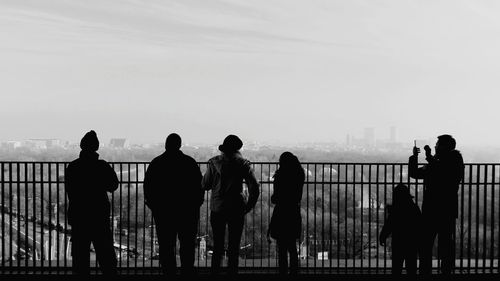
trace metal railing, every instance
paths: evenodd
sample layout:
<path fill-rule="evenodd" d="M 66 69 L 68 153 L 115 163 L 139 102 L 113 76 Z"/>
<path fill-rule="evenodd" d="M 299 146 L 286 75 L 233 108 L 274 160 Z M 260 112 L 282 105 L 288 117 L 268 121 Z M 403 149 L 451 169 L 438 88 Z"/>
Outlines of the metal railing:
<path fill-rule="evenodd" d="M 409 178 L 407 164 L 397 163 L 302 163 L 307 175 L 301 207 L 303 235 L 298 243 L 301 270 L 324 273 L 389 273 L 391 266 L 391 244 L 384 247 L 378 245 L 378 236 L 384 221 L 386 205 L 391 203 L 392 187 L 398 183 L 408 184 L 416 202 L 421 206 L 423 183 Z M 0 162 L 0 233 L 1 237 L 0 254 L 0 273 L 12 273 L 29 271 L 67 273 L 71 268 L 70 231 L 66 218 L 67 200 L 64 190 L 64 172 L 67 162 Z M 459 214 L 456 231 L 456 273 L 499 272 L 500 164 L 465 164 L 465 176 L 459 191 Z M 145 206 L 142 187 L 144 176 L 148 163 L 141 162 L 112 163 L 120 182 L 119 188 L 111 196 L 113 228 L 118 265 L 121 270 L 136 273 L 159 273 L 158 248 L 155 229 L 150 210 Z M 240 251 L 240 268 L 249 270 L 274 271 L 277 266 L 276 243 L 268 243 L 266 235 L 272 211 L 270 200 L 272 192 L 272 176 L 278 167 L 277 163 L 259 162 L 252 164 L 261 186 L 261 193 L 255 209 L 246 216 Z M 210 267 L 212 237 L 209 221 L 209 192 L 201 208 L 195 264 L 198 268 Z M 203 173 L 207 163 L 199 163 Z M 91 252 L 91 259 L 95 267 L 95 255 Z"/>

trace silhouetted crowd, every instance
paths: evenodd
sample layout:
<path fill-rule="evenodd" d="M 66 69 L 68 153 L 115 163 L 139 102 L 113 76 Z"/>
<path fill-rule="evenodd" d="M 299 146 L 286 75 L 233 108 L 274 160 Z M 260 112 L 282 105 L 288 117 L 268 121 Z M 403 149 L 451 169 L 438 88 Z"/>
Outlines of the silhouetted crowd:
<path fill-rule="evenodd" d="M 158 236 L 160 265 L 165 275 L 175 275 L 177 270 L 176 257 L 176 246 L 179 239 L 180 274 L 189 276 L 195 273 L 194 265 L 197 228 L 205 192 L 211 190 L 210 217 L 214 247 L 211 266 L 212 274 L 220 274 L 227 228 L 227 273 L 234 276 L 238 271 L 240 242 L 243 230 L 245 215 L 254 208 L 260 193 L 259 186 L 250 162 L 239 152 L 244 143 L 236 135 L 228 135 L 219 147 L 221 153 L 208 161 L 207 170 L 203 176 L 195 160 L 181 151 L 182 141 L 180 136 L 174 133 L 166 137 L 165 152 L 153 159 L 147 169 L 144 180 L 144 192 L 145 204 L 151 209 Z M 464 166 L 461 154 L 456 149 L 455 139 L 449 135 L 440 135 L 437 140 L 434 156 L 429 146 L 424 147 L 427 164 L 418 167 L 419 148 L 415 146 L 409 161 L 409 177 L 424 180 L 424 196 L 421 210 L 414 201 L 408 186 L 400 183 L 393 188 L 392 205 L 387 205 L 385 222 L 379 237 L 380 244 L 384 246 L 388 237 L 392 238 L 392 260 L 393 274 L 401 274 L 404 263 L 407 275 L 417 274 L 417 259 L 419 259 L 419 273 L 425 275 L 431 274 L 434 239 L 438 237 L 438 254 L 441 273 L 450 275 L 453 271 L 455 256 L 455 225 L 458 212 L 458 189 L 464 175 Z M 99 142 L 95 131 L 88 131 L 80 142 L 81 151 L 79 157 L 67 166 L 65 174 L 65 187 L 69 201 L 68 216 L 71 231 L 73 270 L 76 274 L 87 275 L 90 271 L 90 245 L 93 244 L 99 266 L 104 274 L 113 275 L 117 273 L 117 262 L 111 230 L 109 192 L 115 191 L 119 184 L 115 171 L 106 161 L 100 159 L 98 154 Z M 274 205 L 267 236 L 276 239 L 280 274 L 297 275 L 299 268 L 297 242 L 302 232 L 301 202 L 305 177 L 304 171 L 297 157 L 290 152 L 284 152 L 279 159 L 279 167 L 273 178 L 273 192 L 271 201 Z M 248 196 L 244 195 L 243 184 L 247 186 Z"/>

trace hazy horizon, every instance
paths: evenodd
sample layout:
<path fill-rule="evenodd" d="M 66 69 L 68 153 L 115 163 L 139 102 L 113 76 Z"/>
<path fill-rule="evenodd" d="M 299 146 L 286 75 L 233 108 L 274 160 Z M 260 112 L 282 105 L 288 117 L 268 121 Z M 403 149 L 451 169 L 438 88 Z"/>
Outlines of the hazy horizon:
<path fill-rule="evenodd" d="M 398 141 L 411 144 L 413 139 L 434 139 L 437 135 L 448 133 L 456 137 L 458 145 L 500 145 L 500 131 L 496 130 L 498 121 L 500 46 L 500 2 L 475 0 L 408 1 L 259 0 L 122 0 L 52 1 L 2 0 L 0 4 L 0 37 L 9 39 L 0 41 L 0 99 L 1 140 L 40 138 L 55 138 L 78 141 L 86 130 L 95 129 L 103 139 L 125 137 L 136 143 L 159 143 L 171 132 L 178 132 L 186 143 L 219 143 L 230 132 L 248 141 L 291 143 L 345 141 L 346 134 L 361 138 L 365 127 L 375 127 L 377 139 L 388 139 L 390 126 L 397 126 Z"/>

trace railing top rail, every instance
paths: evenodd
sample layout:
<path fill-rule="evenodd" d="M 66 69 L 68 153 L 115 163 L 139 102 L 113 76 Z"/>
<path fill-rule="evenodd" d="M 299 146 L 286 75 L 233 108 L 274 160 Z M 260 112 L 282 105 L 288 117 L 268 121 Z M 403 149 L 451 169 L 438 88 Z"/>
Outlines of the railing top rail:
<path fill-rule="evenodd" d="M 301 162 L 302 165 L 375 165 L 407 165 L 407 162 Z M 27 161 L 5 160 L 0 160 L 0 164 L 18 164 L 16 163 L 23 164 L 67 164 L 72 161 Z M 149 164 L 151 161 L 108 161 L 108 163 L 113 164 Z M 500 165 L 500 162 L 468 162 L 464 165 L 480 166 L 479 165 L 485 166 L 487 165 L 492 166 L 496 166 Z M 255 161 L 251 161 L 252 164 L 257 165 L 275 165 L 280 164 L 277 162 Z M 197 161 L 198 164 L 207 164 L 209 161 Z M 426 164 L 426 162 L 420 162 L 417 164 L 421 165 Z"/>

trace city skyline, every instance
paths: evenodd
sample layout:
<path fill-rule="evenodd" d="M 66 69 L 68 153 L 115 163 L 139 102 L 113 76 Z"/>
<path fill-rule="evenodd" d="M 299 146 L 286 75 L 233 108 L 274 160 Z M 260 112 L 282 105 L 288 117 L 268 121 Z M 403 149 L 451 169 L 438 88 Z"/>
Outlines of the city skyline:
<path fill-rule="evenodd" d="M 460 144 L 495 145 L 500 143 L 500 132 L 495 131 L 500 86 L 497 81 L 500 41 L 499 4 L 489 1 L 387 1 L 382 5 L 368 1 L 282 1 L 200 1 L 89 1 L 81 3 L 56 0 L 46 3 L 21 0 L 0 3 L 0 35 L 5 39 L 0 44 L 0 119 L 2 123 L 1 140 L 54 137 L 76 141 L 88 130 L 95 129 L 102 138 L 125 137 L 134 142 L 160 142 L 169 132 L 178 132 L 188 142 L 218 143 L 228 134 L 237 134 L 246 140 L 266 142 L 342 142 L 346 135 L 362 133 L 363 127 L 373 127 L 380 131 L 397 125 L 400 140 L 432 138 L 442 134 L 452 134 Z"/>

